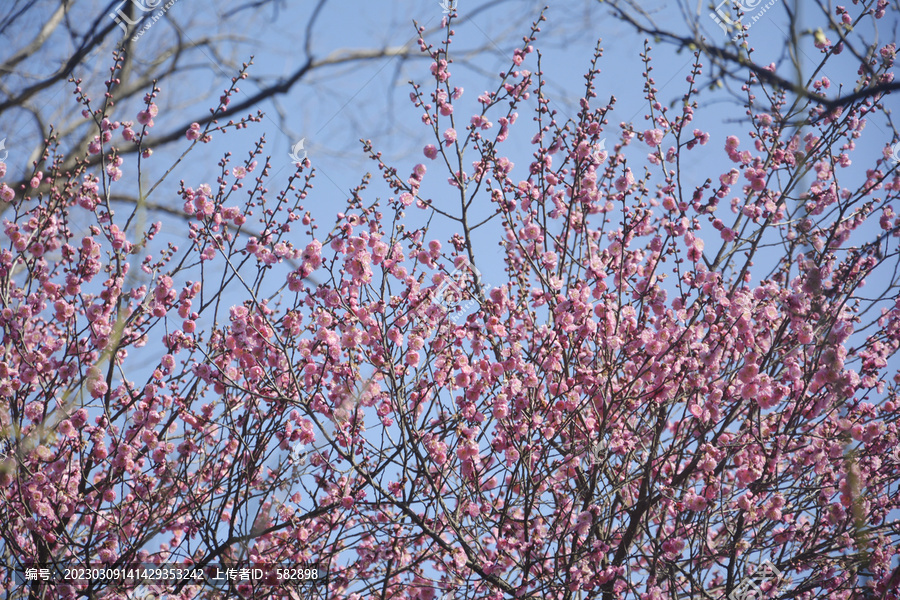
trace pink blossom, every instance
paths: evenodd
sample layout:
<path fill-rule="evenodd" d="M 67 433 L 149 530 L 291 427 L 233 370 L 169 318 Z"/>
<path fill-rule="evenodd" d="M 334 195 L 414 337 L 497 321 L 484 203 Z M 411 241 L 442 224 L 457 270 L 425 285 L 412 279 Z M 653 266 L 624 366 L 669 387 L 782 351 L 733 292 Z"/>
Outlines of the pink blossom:
<path fill-rule="evenodd" d="M 318 240 L 314 240 L 307 245 L 302 253 L 302 257 L 305 263 L 313 270 L 318 269 L 322 262 L 321 252 L 322 246 Z"/>
<path fill-rule="evenodd" d="M 493 127 L 493 123 L 482 115 L 474 115 L 470 121 L 473 127 L 476 127 L 485 130 L 489 129 Z"/>
<path fill-rule="evenodd" d="M 624 192 L 631 186 L 635 183 L 635 181 L 630 169 L 626 169 L 626 171 L 624 175 L 616 179 L 615 186 L 616 190 L 620 192 Z"/>
<path fill-rule="evenodd" d="M 728 173 L 721 175 L 719 179 L 722 185 L 729 186 L 733 185 L 737 182 L 740 172 L 736 169 L 731 169 Z"/>
<path fill-rule="evenodd" d="M 685 545 L 683 541 L 677 539 L 669 538 L 662 545 L 662 549 L 666 557 L 670 560 L 672 560 L 679 556 Z"/>
<path fill-rule="evenodd" d="M 460 445 L 457 451 L 457 456 L 462 460 L 473 460 L 479 456 L 479 450 L 477 444 L 471 441 L 467 441 Z"/>
<path fill-rule="evenodd" d="M 153 118 L 158 114 L 158 107 L 154 104 L 150 104 L 147 109 L 143 110 L 138 113 L 137 118 L 137 122 L 148 127 L 152 127 L 154 125 Z"/>
<path fill-rule="evenodd" d="M 444 131 L 443 136 L 446 146 L 450 146 L 456 141 L 457 137 L 456 131 L 452 128 L 449 128 Z"/>
<path fill-rule="evenodd" d="M 33 422 L 39 422 L 43 417 L 44 406 L 42 402 L 33 401 L 25 406 L 24 413 L 27 418 Z"/>
<path fill-rule="evenodd" d="M 649 146 L 653 147 L 657 147 L 661 142 L 664 136 L 664 132 L 659 129 L 652 129 L 644 132 L 644 140 Z"/>
<path fill-rule="evenodd" d="M 87 413 L 86 409 L 82 408 L 74 412 L 71 417 L 70 420 L 74 427 L 79 428 L 79 429 L 84 426 L 87 420 Z"/>
<path fill-rule="evenodd" d="M 100 371 L 96 367 L 92 367 L 88 375 L 88 388 L 92 397 L 99 398 L 105 396 L 109 389 L 107 383 L 102 377 Z"/>
<path fill-rule="evenodd" d="M 698 495 L 691 490 L 685 497 L 685 505 L 689 511 L 698 512 L 704 510 L 708 503 L 704 497 Z"/>

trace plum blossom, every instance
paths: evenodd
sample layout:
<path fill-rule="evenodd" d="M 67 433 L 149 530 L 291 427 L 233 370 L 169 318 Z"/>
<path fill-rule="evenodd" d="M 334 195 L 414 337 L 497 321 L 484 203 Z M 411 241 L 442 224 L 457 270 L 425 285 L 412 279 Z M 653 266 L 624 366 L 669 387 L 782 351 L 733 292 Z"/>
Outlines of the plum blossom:
<path fill-rule="evenodd" d="M 630 168 L 626 168 L 625 174 L 616 179 L 615 184 L 616 191 L 623 192 L 630 188 L 635 182 L 633 175 Z"/>
<path fill-rule="evenodd" d="M 446 146 L 450 146 L 456 141 L 457 137 L 456 131 L 452 128 L 448 128 L 443 132 L 444 143 Z"/>
<path fill-rule="evenodd" d="M 659 146 L 664 136 L 664 132 L 659 129 L 653 129 L 643 132 L 644 140 L 650 147 L 655 147 Z"/>

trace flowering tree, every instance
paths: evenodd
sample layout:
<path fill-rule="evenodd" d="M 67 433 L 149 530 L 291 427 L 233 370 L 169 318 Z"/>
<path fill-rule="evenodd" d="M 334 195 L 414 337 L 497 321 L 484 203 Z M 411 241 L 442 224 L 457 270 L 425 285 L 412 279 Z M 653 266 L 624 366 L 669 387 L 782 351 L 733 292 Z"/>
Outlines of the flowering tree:
<path fill-rule="evenodd" d="M 443 43 L 418 42 L 432 61 L 430 83 L 414 85 L 410 98 L 435 140 L 423 150 L 444 183 L 420 163 L 407 178 L 384 162 L 373 141 L 363 143 L 393 194 L 379 203 L 366 176 L 326 228 L 301 203 L 315 198 L 313 165 L 306 159 L 277 193 L 270 192 L 262 139 L 240 163 L 223 156 L 217 182 L 179 184 L 186 221 L 146 225 L 140 205 L 124 214 L 111 209 L 108 196 L 123 185 L 121 145 L 136 145 L 146 161 L 159 89 L 150 90 L 132 128 L 112 120 L 83 93 L 78 98 L 94 122 L 101 165 L 64 171 L 52 136 L 28 186 L 0 188 L 9 203 L 0 260 L 3 338 L 0 389 L 6 455 L 0 474 L 0 546 L 7 566 L 166 564 L 315 564 L 329 576 L 302 591 L 270 581 L 231 581 L 225 590 L 182 579 L 165 587 L 174 598 L 292 597 L 310 592 L 331 598 L 720 598 L 754 585 L 768 598 L 898 598 L 898 458 L 900 303 L 897 299 L 899 173 L 889 154 L 859 171 L 849 160 L 867 120 L 880 112 L 884 89 L 832 110 L 749 77 L 745 85 L 749 132 L 720 139 L 693 127 L 699 54 L 679 110 L 665 109 L 657 99 L 649 45 L 643 51 L 649 124 L 609 126 L 615 102 L 596 102 L 599 47 L 589 67 L 581 110 L 574 119 L 560 122 L 542 88 L 537 21 L 495 89 L 477 97 L 478 110 L 461 116 L 467 93 L 452 81 L 451 16 Z M 117 580 L 23 581 L 3 571 L 9 598 L 117 598 L 131 589 Z M 521 109 L 534 115 L 531 164 L 516 168 L 510 159 Z M 888 76 L 895 50 L 892 44 L 872 52 L 857 87 Z M 691 184 L 686 162 L 720 155 L 731 164 Z M 506 273 L 498 278 L 475 234 L 496 232 Z M 188 151 L 219 133 L 212 122 L 186 131 Z M 446 240 L 435 234 L 439 221 L 453 227 Z M 806 91 L 821 95 L 824 82 L 815 80 Z"/>

